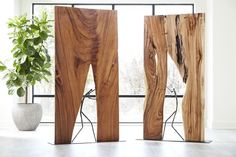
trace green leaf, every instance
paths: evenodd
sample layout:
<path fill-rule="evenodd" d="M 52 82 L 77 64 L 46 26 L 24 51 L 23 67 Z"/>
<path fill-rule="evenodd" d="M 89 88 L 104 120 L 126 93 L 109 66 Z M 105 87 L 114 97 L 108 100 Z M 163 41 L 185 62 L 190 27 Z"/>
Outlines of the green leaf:
<path fill-rule="evenodd" d="M 32 46 L 28 46 L 26 50 L 26 54 L 29 56 L 30 56 L 34 55 L 36 51 L 34 47 Z"/>
<path fill-rule="evenodd" d="M 35 73 L 34 78 L 35 80 L 40 81 L 42 76 L 41 74 L 37 73 Z"/>
<path fill-rule="evenodd" d="M 43 79 L 47 82 L 49 82 L 49 80 L 47 79 L 48 78 L 43 75 Z"/>
<path fill-rule="evenodd" d="M 17 44 L 16 47 L 15 45 L 11 51 L 12 52 L 14 52 L 19 48 Z"/>
<path fill-rule="evenodd" d="M 35 58 L 37 58 L 33 61 L 36 63 L 37 63 L 39 64 L 35 64 L 41 68 L 42 66 L 43 68 L 44 62 L 44 61 L 40 56 L 39 54 L 35 54 Z"/>
<path fill-rule="evenodd" d="M 0 71 L 2 71 L 6 70 L 6 66 L 0 61 Z"/>
<path fill-rule="evenodd" d="M 22 64 L 26 61 L 27 57 L 28 56 L 23 55 L 25 56 L 23 56 L 20 58 L 20 62 L 18 63 Z"/>
<path fill-rule="evenodd" d="M 26 39 L 23 44 L 24 47 L 26 47 L 30 46 L 30 39 Z"/>
<path fill-rule="evenodd" d="M 35 85 L 36 81 L 33 76 L 34 75 L 29 74 L 27 77 L 27 79 L 30 83 L 31 85 Z"/>
<path fill-rule="evenodd" d="M 17 89 L 17 94 L 19 97 L 23 97 L 25 94 L 25 90 L 21 87 Z"/>
<path fill-rule="evenodd" d="M 41 37 L 36 37 L 38 38 L 34 38 L 33 41 L 35 45 L 37 45 L 41 43 L 42 43 L 43 39 L 42 41 Z"/>
<path fill-rule="evenodd" d="M 41 65 L 35 60 L 33 62 L 33 66 L 38 69 L 41 69 Z"/>
<path fill-rule="evenodd" d="M 44 53 L 43 52 L 39 52 L 39 55 L 42 60 L 44 61 L 48 58 L 46 58 Z"/>
<path fill-rule="evenodd" d="M 10 89 L 14 86 L 12 82 L 12 80 L 8 80 L 6 83 L 8 89 Z"/>
<path fill-rule="evenodd" d="M 30 67 L 31 69 L 30 64 L 27 60 L 22 64 L 19 65 L 21 66 L 20 69 L 19 74 L 22 75 L 26 75 L 30 73 Z"/>
<path fill-rule="evenodd" d="M 16 71 L 18 74 L 22 68 L 20 68 L 22 67 L 18 64 L 15 65 Z"/>
<path fill-rule="evenodd" d="M 21 24 L 25 24 L 30 21 L 28 20 L 26 15 L 24 15 L 19 18 L 21 19 L 19 19 Z"/>
<path fill-rule="evenodd" d="M 14 93 L 14 89 L 8 89 L 8 93 L 9 95 L 13 95 Z"/>
<path fill-rule="evenodd" d="M 48 35 L 49 37 L 54 38 L 54 36 L 52 35 Z"/>
<path fill-rule="evenodd" d="M 17 79 L 17 75 L 13 72 L 12 71 L 9 75 L 10 79 L 12 80 L 16 80 Z"/>
<path fill-rule="evenodd" d="M 43 68 L 47 68 L 46 69 L 51 67 L 51 63 L 49 62 L 45 64 L 44 64 Z"/>
<path fill-rule="evenodd" d="M 4 75 L 3 78 L 3 79 L 7 79 L 5 78 L 9 77 L 9 73 L 8 73 Z"/>
<path fill-rule="evenodd" d="M 37 66 L 33 66 L 32 65 L 31 70 L 35 72 L 40 72 L 41 71 L 40 68 L 36 67 Z"/>
<path fill-rule="evenodd" d="M 23 41 L 23 38 L 24 37 L 20 36 L 17 38 L 17 41 L 20 45 Z"/>
<path fill-rule="evenodd" d="M 51 61 L 51 57 L 47 54 L 46 53 L 47 61 L 50 62 Z M 51 65 L 50 64 L 50 66 L 51 66 Z"/>
<path fill-rule="evenodd" d="M 10 20 L 9 18 L 7 25 L 8 23 L 8 28 L 12 28 L 17 26 L 16 25 L 15 18 L 11 18 Z"/>
<path fill-rule="evenodd" d="M 29 26 L 31 27 L 30 28 L 34 30 L 39 30 L 40 28 L 34 24 L 33 24 Z"/>
<path fill-rule="evenodd" d="M 18 76 L 16 80 L 13 80 L 14 85 L 17 86 L 21 86 L 23 82 Z"/>
<path fill-rule="evenodd" d="M 17 51 L 13 53 L 13 57 L 16 58 L 21 58 L 24 54 L 25 53 L 21 51 Z"/>
<path fill-rule="evenodd" d="M 36 83 L 36 79 L 35 81 L 34 79 L 30 81 L 30 82 L 33 87 Z"/>
<path fill-rule="evenodd" d="M 44 11 L 43 10 L 42 15 L 41 21 L 47 21 L 47 13 Z"/>
<path fill-rule="evenodd" d="M 51 72 L 50 72 L 46 70 L 42 70 L 43 74 L 50 76 L 51 76 Z"/>
<path fill-rule="evenodd" d="M 44 31 L 40 32 L 40 37 L 44 40 L 46 40 L 48 38 L 48 34 Z"/>
<path fill-rule="evenodd" d="M 5 71 L 6 70 L 6 66 L 0 66 L 0 71 Z"/>

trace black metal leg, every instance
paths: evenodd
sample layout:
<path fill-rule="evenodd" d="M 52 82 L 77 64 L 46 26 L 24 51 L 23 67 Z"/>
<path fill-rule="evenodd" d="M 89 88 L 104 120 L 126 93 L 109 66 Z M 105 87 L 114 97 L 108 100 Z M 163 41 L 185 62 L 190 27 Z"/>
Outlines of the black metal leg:
<path fill-rule="evenodd" d="M 92 128 L 92 130 L 95 142 L 97 141 L 96 138 L 94 128 L 92 123 L 90 119 L 82 112 L 82 113 L 84 116 L 89 122 Z"/>
<path fill-rule="evenodd" d="M 178 101 L 177 94 L 175 90 L 176 89 L 173 89 L 174 95 L 175 93 L 176 103 L 176 108 L 174 112 L 173 118 L 171 124 L 172 127 L 182 140 L 184 141 L 184 139 L 177 130 L 174 126 L 174 123 L 175 119 L 178 109 Z"/>
<path fill-rule="evenodd" d="M 82 101 L 81 102 L 80 114 L 81 124 L 81 128 L 80 129 L 75 136 L 72 141 L 73 142 L 77 137 L 82 130 L 83 128 L 83 120 L 82 113 L 83 103 L 85 98 L 83 97 Z"/>
<path fill-rule="evenodd" d="M 83 111 L 83 104 L 86 96 L 89 96 L 90 94 L 91 93 L 95 90 L 91 89 L 85 94 L 85 95 L 81 101 L 80 114 L 81 121 L 81 125 L 82 125 L 80 129 L 75 136 L 72 141 L 73 142 L 77 137 L 82 130 L 84 126 L 83 117 L 84 116 L 89 122 L 92 128 L 93 135 L 96 143 L 96 140 L 97 142 L 94 129 L 93 125 L 91 121 L 86 115 Z"/>
<path fill-rule="evenodd" d="M 174 123 L 175 119 L 178 109 L 178 99 L 177 94 L 174 87 L 173 90 L 170 90 L 167 86 L 167 88 L 170 92 L 174 93 L 176 101 L 176 107 L 172 114 L 168 117 L 164 123 L 163 132 L 163 138 L 164 138 L 166 127 L 166 125 L 170 118 L 173 117 L 172 121 L 171 122 L 171 126 L 173 130 L 177 133 L 180 138 L 184 141 L 184 139 L 174 126 Z"/>

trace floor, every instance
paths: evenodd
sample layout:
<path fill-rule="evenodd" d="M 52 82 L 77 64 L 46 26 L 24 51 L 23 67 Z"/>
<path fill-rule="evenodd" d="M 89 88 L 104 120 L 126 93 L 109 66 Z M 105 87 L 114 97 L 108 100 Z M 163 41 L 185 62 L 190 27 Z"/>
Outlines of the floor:
<path fill-rule="evenodd" d="M 86 126 L 85 128 L 77 138 L 74 143 L 79 143 L 81 144 L 59 145 L 48 144 L 53 141 L 53 126 L 43 124 L 35 132 L 21 132 L 14 129 L 9 130 L 5 129 L 0 129 L 0 157 L 80 157 L 126 157 L 172 157 L 170 156 L 179 157 L 236 157 L 236 130 L 206 130 L 206 139 L 213 141 L 210 143 L 197 143 L 175 142 L 146 141 L 140 140 L 142 137 L 142 125 L 122 125 L 120 128 L 120 136 L 121 140 L 120 142 L 100 143 L 93 143 L 93 135 L 90 127 Z M 181 140 L 169 127 L 166 130 L 165 140 Z M 79 127 L 79 125 L 75 130 L 75 134 Z M 182 131 L 180 131 L 181 135 Z"/>

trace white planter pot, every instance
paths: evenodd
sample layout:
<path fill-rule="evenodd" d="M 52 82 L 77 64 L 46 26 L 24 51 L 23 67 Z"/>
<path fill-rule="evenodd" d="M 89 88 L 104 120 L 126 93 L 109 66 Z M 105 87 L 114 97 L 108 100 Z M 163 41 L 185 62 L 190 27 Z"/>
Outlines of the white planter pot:
<path fill-rule="evenodd" d="M 15 124 L 17 128 L 21 131 L 34 131 L 38 126 L 41 120 L 42 116 L 42 108 L 40 104 L 32 103 L 34 104 L 30 103 L 30 104 L 19 103 L 15 105 L 14 106 L 12 110 L 12 116 Z"/>

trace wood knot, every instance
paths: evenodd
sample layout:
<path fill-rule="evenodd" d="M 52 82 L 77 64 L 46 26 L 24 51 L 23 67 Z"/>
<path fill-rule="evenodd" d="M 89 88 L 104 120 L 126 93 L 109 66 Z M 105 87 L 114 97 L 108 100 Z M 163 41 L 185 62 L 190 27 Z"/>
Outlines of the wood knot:
<path fill-rule="evenodd" d="M 59 73 L 57 69 L 56 71 L 55 78 L 55 82 L 56 84 L 62 86 L 60 85 L 64 85 L 63 84 L 62 78 L 61 78 Z"/>

